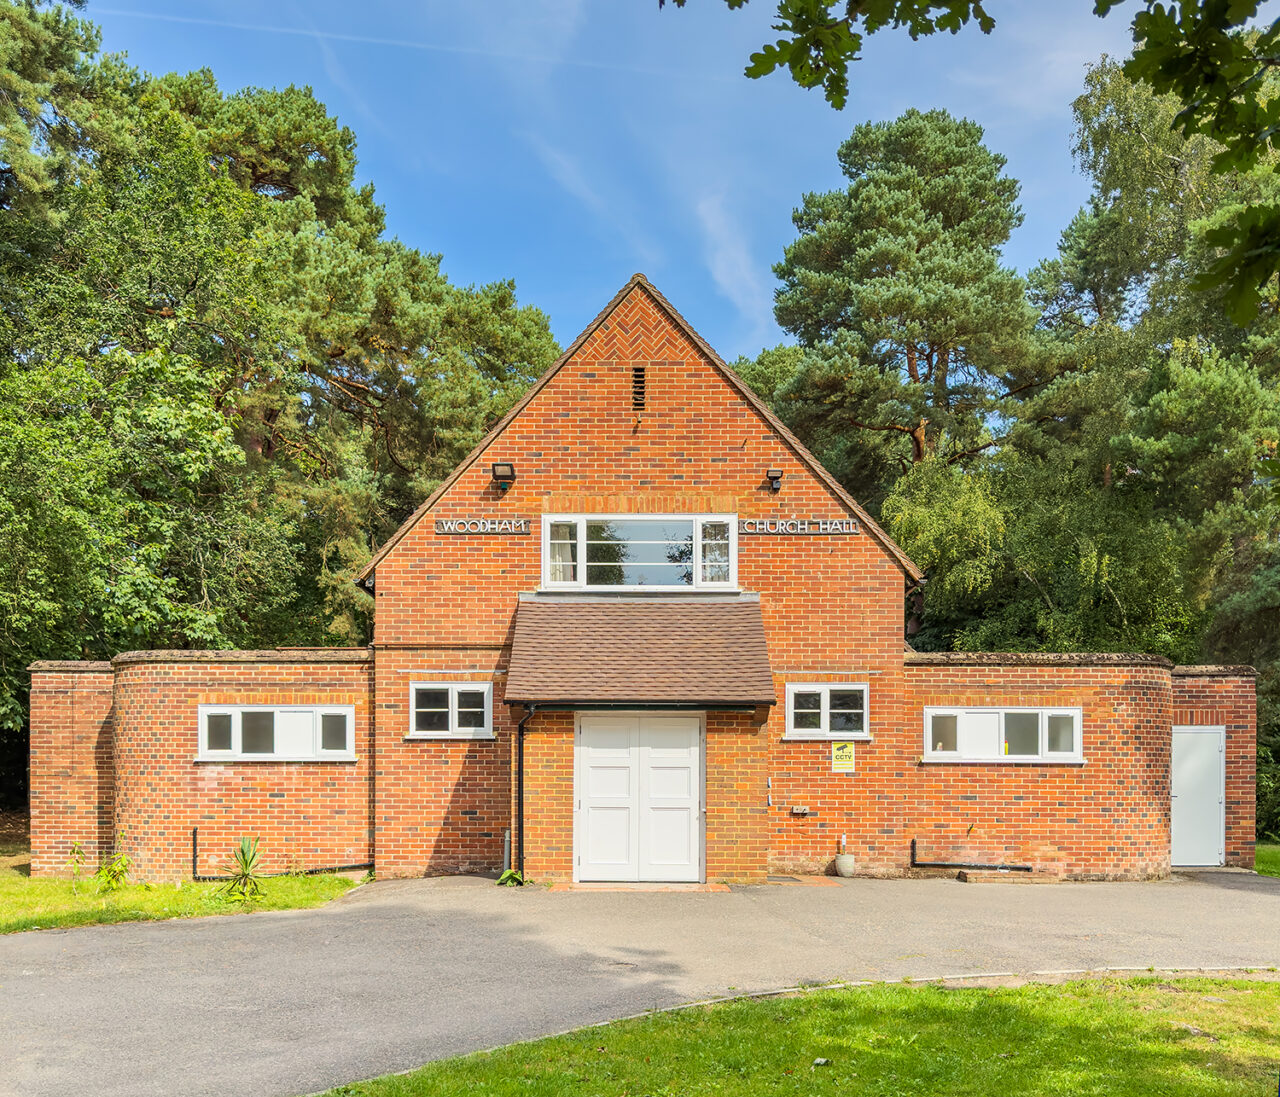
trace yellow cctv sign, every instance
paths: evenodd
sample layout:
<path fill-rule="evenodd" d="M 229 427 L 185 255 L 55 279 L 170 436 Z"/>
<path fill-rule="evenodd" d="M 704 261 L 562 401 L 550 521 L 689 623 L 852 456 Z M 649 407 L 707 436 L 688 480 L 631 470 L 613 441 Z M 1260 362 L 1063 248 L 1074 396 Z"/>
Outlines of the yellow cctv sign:
<path fill-rule="evenodd" d="M 855 751 L 853 742 L 832 742 L 832 772 L 855 772 Z"/>

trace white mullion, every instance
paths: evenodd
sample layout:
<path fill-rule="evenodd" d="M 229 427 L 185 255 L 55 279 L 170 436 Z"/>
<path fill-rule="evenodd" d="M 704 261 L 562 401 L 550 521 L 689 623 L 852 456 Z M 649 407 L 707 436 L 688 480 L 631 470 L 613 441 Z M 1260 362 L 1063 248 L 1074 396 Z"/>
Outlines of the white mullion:
<path fill-rule="evenodd" d="M 704 557 L 703 528 L 704 523 L 710 519 L 705 515 L 697 515 L 694 520 L 694 541 L 696 566 L 693 578 L 693 588 L 697 589 L 703 586 L 705 579 L 705 569 L 706 565 Z"/>
<path fill-rule="evenodd" d="M 694 541 L 697 566 L 694 574 L 693 589 L 699 589 L 705 585 L 705 570 L 703 531 L 703 524 L 711 519 L 706 515 L 697 515 L 694 519 Z"/>
<path fill-rule="evenodd" d="M 735 589 L 738 584 L 737 570 L 738 564 L 738 527 L 736 514 L 727 517 L 729 532 L 729 567 L 728 586 Z"/>

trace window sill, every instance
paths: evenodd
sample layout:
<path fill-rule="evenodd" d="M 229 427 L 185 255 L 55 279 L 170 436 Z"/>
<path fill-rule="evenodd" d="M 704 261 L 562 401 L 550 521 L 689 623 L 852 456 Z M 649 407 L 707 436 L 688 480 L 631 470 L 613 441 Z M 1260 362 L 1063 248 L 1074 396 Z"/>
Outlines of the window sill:
<path fill-rule="evenodd" d="M 810 734 L 789 732 L 782 736 L 781 742 L 872 742 L 872 734 L 867 732 L 852 734 L 828 733 L 814 733 Z"/>
<path fill-rule="evenodd" d="M 336 754 L 331 756 L 275 756 L 253 755 L 199 755 L 193 761 L 197 764 L 231 764 L 250 763 L 254 764 L 273 763 L 352 763 L 359 761 L 355 755 Z"/>
<path fill-rule="evenodd" d="M 672 595 L 689 597 L 714 596 L 736 596 L 744 593 L 740 586 L 724 587 L 702 587 L 698 588 L 681 586 L 677 587 L 664 586 L 608 587 L 573 587 L 539 586 L 536 591 L 537 596 L 557 595 L 597 597 L 601 596 L 644 597 L 656 595 Z"/>
<path fill-rule="evenodd" d="M 929 757 L 921 757 L 917 763 L 921 765 L 986 765 L 1009 766 L 1084 766 L 1087 761 L 1081 758 L 1002 758 L 972 759 Z"/>
<path fill-rule="evenodd" d="M 446 742 L 450 741 L 473 742 L 487 742 L 496 740 L 496 735 L 491 732 L 484 732 L 471 734 L 452 732 L 433 732 L 431 733 L 412 733 L 404 736 L 404 741 L 408 742 L 421 741 L 435 741 Z"/>

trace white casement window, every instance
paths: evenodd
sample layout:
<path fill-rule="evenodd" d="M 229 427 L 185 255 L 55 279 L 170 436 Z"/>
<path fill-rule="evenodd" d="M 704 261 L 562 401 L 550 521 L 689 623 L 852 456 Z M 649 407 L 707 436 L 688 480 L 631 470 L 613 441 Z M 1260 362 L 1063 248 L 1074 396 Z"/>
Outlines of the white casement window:
<path fill-rule="evenodd" d="M 544 515 L 542 519 L 542 581 L 544 589 L 619 590 L 638 588 L 655 591 L 720 590 L 736 588 L 737 538 L 737 515 Z"/>
<path fill-rule="evenodd" d="M 924 711 L 924 760 L 941 762 L 994 762 L 1007 763 L 1082 762 L 1082 710 L 1078 707 L 1044 708 L 972 708 L 926 707 Z"/>
<path fill-rule="evenodd" d="M 198 706 L 199 734 L 198 761 L 351 761 L 355 759 L 354 744 L 355 706 L 230 706 L 205 704 Z"/>
<path fill-rule="evenodd" d="M 819 739 L 853 740 L 870 738 L 867 683 L 832 683 L 788 684 L 786 688 L 786 721 L 785 738 L 794 740 Z"/>
<path fill-rule="evenodd" d="M 492 720 L 492 685 L 488 682 L 467 681 L 450 683 L 432 682 L 415 682 L 411 684 L 409 702 L 410 708 L 408 738 L 494 739 Z"/>

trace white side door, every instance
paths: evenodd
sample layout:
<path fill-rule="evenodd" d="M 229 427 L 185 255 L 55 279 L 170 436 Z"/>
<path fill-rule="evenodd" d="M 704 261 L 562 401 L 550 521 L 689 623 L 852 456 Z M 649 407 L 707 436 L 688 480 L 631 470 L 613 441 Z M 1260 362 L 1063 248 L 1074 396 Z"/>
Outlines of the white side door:
<path fill-rule="evenodd" d="M 640 879 L 648 881 L 695 882 L 702 880 L 701 757 L 701 720 L 696 716 L 652 716 L 640 717 L 639 756 L 640 828 Z"/>
<path fill-rule="evenodd" d="M 1174 727 L 1172 735 L 1172 761 L 1171 864 L 1175 866 L 1216 866 L 1225 862 L 1225 729 L 1218 727 Z"/>
<path fill-rule="evenodd" d="M 577 879 L 599 881 L 633 881 L 639 879 L 638 772 L 637 758 L 638 716 L 582 716 L 576 738 L 577 769 L 575 858 Z"/>

